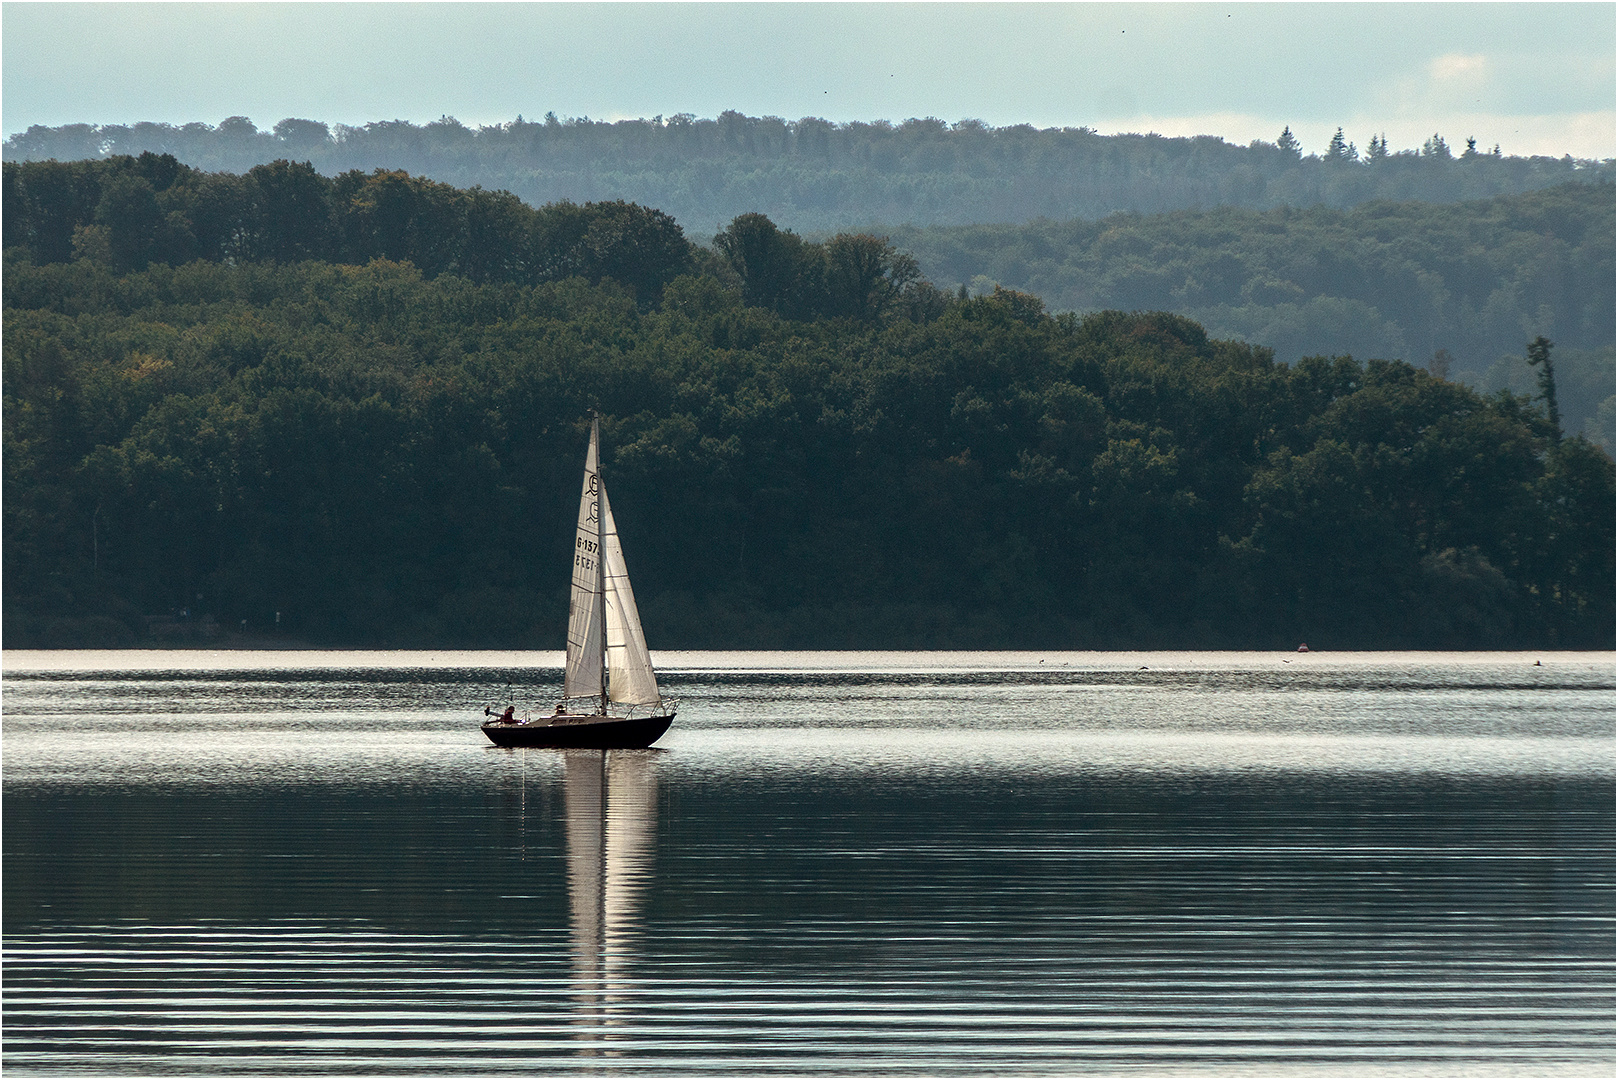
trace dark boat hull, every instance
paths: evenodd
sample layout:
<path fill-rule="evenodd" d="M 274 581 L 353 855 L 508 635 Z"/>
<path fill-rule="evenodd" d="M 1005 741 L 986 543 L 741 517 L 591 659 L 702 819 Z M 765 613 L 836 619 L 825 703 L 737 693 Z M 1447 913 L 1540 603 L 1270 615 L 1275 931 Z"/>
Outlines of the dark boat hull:
<path fill-rule="evenodd" d="M 675 717 L 671 715 L 629 719 L 608 717 L 568 720 L 560 723 L 539 721 L 525 724 L 505 723 L 490 719 L 482 725 L 482 730 L 495 745 L 503 747 L 526 747 L 636 749 L 648 747 L 666 732 Z"/>

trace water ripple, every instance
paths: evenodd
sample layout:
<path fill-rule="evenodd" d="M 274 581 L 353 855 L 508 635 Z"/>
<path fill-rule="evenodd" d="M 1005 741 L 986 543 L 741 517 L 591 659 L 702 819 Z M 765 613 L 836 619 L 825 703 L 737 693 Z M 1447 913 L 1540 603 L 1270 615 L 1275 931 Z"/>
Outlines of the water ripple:
<path fill-rule="evenodd" d="M 1357 658 L 1276 674 L 1277 657 L 1151 656 L 1170 672 L 1129 672 L 1116 656 L 874 657 L 863 673 L 851 658 L 701 654 L 674 666 L 688 705 L 658 752 L 506 752 L 483 746 L 471 717 L 505 660 L 397 658 L 373 665 L 294 657 L 186 667 L 168 654 L 127 671 L 6 654 L 4 733 L 4 1068 L 19 1075 L 551 1074 L 928 1076 L 978 1074 L 1611 1075 L 1615 1064 L 1613 699 L 1610 657 L 1553 656 L 1542 677 L 1517 656 Z"/>

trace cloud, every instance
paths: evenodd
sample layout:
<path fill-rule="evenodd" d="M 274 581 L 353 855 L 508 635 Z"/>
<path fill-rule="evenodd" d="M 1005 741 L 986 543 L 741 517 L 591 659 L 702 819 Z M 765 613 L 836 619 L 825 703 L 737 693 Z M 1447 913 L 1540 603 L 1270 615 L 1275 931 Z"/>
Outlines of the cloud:
<path fill-rule="evenodd" d="M 1545 116 L 1479 115 L 1469 118 L 1479 122 L 1466 134 L 1476 134 L 1481 148 L 1499 142 L 1505 153 L 1524 156 L 1539 155 L 1558 157 L 1566 154 L 1586 158 L 1612 158 L 1618 155 L 1618 135 L 1618 111 L 1607 110 L 1576 113 L 1559 113 Z"/>
<path fill-rule="evenodd" d="M 1435 58 L 1428 65 L 1429 76 L 1434 82 L 1442 84 L 1464 83 L 1475 85 L 1488 79 L 1490 72 L 1489 58 L 1483 55 L 1446 54 Z"/>
<path fill-rule="evenodd" d="M 0 3 L 0 77 L 6 134 L 35 124 L 215 121 L 238 113 L 267 126 L 289 115 L 356 124 L 394 118 L 429 121 L 447 112 L 469 123 L 502 122 L 518 115 L 646 116 L 687 112 L 711 117 L 723 110 L 838 120 L 976 116 L 994 125 L 1076 126 L 1271 141 L 1288 124 L 1310 152 L 1320 152 L 1339 123 L 1361 146 L 1383 130 L 1400 146 L 1417 146 L 1436 130 L 1457 145 L 1470 133 L 1513 154 L 1546 149 L 1545 133 L 1567 132 L 1575 156 L 1611 156 L 1615 76 L 1614 4 L 1317 4 L 336 4 L 66 4 Z"/>

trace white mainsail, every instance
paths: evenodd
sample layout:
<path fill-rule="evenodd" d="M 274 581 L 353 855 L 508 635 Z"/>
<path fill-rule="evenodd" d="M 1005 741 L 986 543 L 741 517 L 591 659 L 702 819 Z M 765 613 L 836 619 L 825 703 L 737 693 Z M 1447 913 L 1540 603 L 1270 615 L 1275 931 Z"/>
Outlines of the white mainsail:
<path fill-rule="evenodd" d="M 599 697 L 603 694 L 605 605 L 604 577 L 600 550 L 602 534 L 600 507 L 601 481 L 598 462 L 599 424 L 597 419 L 593 424 L 587 454 L 574 553 L 564 689 L 564 697 Z"/>
<path fill-rule="evenodd" d="M 592 422 L 575 544 L 564 691 L 565 698 L 601 697 L 605 688 L 610 702 L 644 706 L 661 701 L 606 492 L 599 470 L 599 419 Z"/>
<path fill-rule="evenodd" d="M 606 605 L 606 650 L 610 701 L 627 704 L 655 704 L 661 699 L 645 641 L 608 497 L 603 486 L 601 494 Z"/>

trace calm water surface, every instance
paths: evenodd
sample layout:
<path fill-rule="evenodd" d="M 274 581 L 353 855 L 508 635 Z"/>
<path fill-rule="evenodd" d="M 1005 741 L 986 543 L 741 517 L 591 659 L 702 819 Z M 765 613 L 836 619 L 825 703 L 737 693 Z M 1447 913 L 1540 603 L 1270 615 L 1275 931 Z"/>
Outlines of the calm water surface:
<path fill-rule="evenodd" d="M 404 1073 L 997 1075 L 1102 1073 L 1611 1075 L 1614 1068 L 1614 657 L 1610 654 L 910 654 L 670 653 L 655 657 L 681 715 L 657 749 L 631 752 L 496 750 L 476 730 L 483 706 L 507 695 L 546 712 L 560 681 L 560 655 L 482 653 L 8 652 L 3 656 L 4 1068 L 13 1073 L 219 1074 Z"/>

